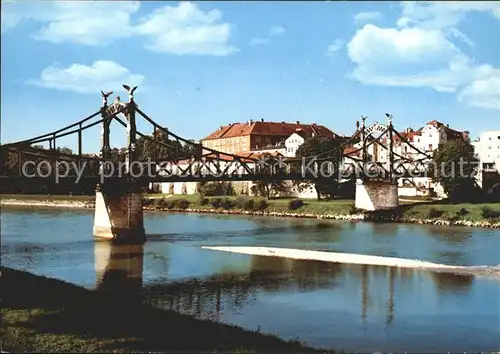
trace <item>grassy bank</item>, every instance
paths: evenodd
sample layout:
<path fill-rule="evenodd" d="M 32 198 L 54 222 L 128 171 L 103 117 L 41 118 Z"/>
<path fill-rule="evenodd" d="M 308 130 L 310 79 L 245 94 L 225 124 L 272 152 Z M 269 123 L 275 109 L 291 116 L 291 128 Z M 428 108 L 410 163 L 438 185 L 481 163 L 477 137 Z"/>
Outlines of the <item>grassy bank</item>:
<path fill-rule="evenodd" d="M 79 195 L 37 195 L 31 194 L 27 195 L 23 194 L 0 194 L 0 198 L 6 200 L 32 201 L 45 201 L 57 203 L 65 203 L 73 201 L 76 202 L 92 202 L 95 200 L 95 196 Z"/>
<path fill-rule="evenodd" d="M 326 217 L 334 215 L 360 215 L 359 211 L 355 210 L 353 200 L 326 200 L 282 198 L 267 200 L 257 197 L 248 197 L 226 196 L 201 198 L 197 195 L 172 195 L 150 194 L 145 196 L 145 208 L 149 210 L 168 211 L 182 211 L 234 213 L 252 213 L 279 216 Z M 427 224 L 434 220 L 440 220 L 448 222 L 494 223 L 500 223 L 500 203 L 480 203 L 474 204 L 470 203 L 452 204 L 445 201 L 433 201 L 417 198 L 413 201 L 406 198 L 401 198 L 398 214 L 399 221 L 426 220 Z M 2 201 L 11 201 L 43 203 L 56 205 L 61 204 L 73 203 L 92 207 L 94 196 L 42 196 L 20 195 L 1 195 Z"/>
<path fill-rule="evenodd" d="M 339 215 L 354 215 L 361 213 L 355 209 L 353 200 L 323 200 L 305 199 L 301 200 L 288 198 L 266 200 L 262 198 L 225 196 L 221 197 L 208 197 L 202 198 L 193 195 L 187 196 L 177 196 L 157 197 L 149 199 L 146 203 L 147 207 L 158 210 L 181 209 L 212 210 L 259 211 L 266 213 L 277 213 L 318 216 Z M 500 222 L 500 203 L 481 203 L 477 204 L 467 203 L 454 204 L 444 201 L 427 201 L 419 199 L 414 202 L 408 201 L 400 202 L 398 213 L 399 217 L 410 219 L 423 219 L 461 220 L 475 222 Z"/>
<path fill-rule="evenodd" d="M 127 303 L 123 300 L 109 298 L 107 295 L 90 291 L 58 280 L 37 276 L 29 273 L 2 267 L 1 283 L 2 287 L 2 326 L 1 331 L 2 349 L 11 352 L 129 352 L 174 351 L 185 352 L 189 351 L 272 352 L 323 352 L 304 347 L 297 342 L 285 342 L 273 336 L 247 331 L 237 327 L 206 321 L 197 320 L 191 317 L 167 311 L 160 310 L 147 305 Z"/>

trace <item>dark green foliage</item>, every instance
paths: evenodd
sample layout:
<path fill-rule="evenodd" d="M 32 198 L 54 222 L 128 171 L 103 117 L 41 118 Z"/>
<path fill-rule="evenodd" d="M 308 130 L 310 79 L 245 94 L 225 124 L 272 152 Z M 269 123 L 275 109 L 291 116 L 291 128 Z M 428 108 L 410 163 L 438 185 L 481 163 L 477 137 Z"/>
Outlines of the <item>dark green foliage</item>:
<path fill-rule="evenodd" d="M 341 141 L 334 139 L 329 139 L 321 137 L 314 137 L 306 140 L 297 150 L 296 157 L 311 157 L 318 156 L 317 163 L 326 166 L 330 165 L 334 172 L 327 172 L 326 167 L 324 167 L 324 172 L 321 173 L 322 168 L 318 168 L 318 178 L 311 178 L 307 180 L 295 181 L 294 185 L 301 191 L 313 184 L 316 191 L 318 200 L 323 196 L 331 198 L 338 194 L 338 188 L 339 184 L 338 175 L 339 164 L 342 158 L 342 152 L 340 148 Z M 297 164 L 299 165 L 293 167 L 295 172 L 300 172 L 302 167 L 302 163 Z M 309 161 L 305 161 L 305 166 L 309 165 Z M 326 158 L 330 163 L 324 162 Z"/>
<path fill-rule="evenodd" d="M 288 207 L 289 210 L 296 210 L 302 207 L 304 203 L 303 202 L 303 201 L 299 199 L 295 199 L 295 200 L 290 201 Z"/>
<path fill-rule="evenodd" d="M 485 206 L 481 208 L 481 214 L 483 218 L 488 219 L 496 218 L 500 217 L 500 212 L 498 212 L 493 210 L 489 207 L 487 206 Z"/>
<path fill-rule="evenodd" d="M 438 218 L 442 216 L 444 212 L 445 211 L 439 210 L 437 209 L 433 207 L 434 208 L 430 208 L 428 212 L 428 218 L 432 219 L 434 218 Z"/>
<path fill-rule="evenodd" d="M 258 205 L 256 205 L 255 200 L 251 199 L 247 199 L 244 204 L 243 208 L 244 210 L 253 211 L 257 209 Z"/>
<path fill-rule="evenodd" d="M 183 209 L 183 210 L 188 208 L 190 204 L 190 202 L 184 199 L 177 199 L 179 200 L 175 200 L 173 203 L 176 208 Z"/>
<path fill-rule="evenodd" d="M 227 210 L 231 209 L 235 206 L 235 202 L 231 199 L 226 197 L 227 198 L 223 198 L 221 202 L 221 206 L 222 208 Z"/>
<path fill-rule="evenodd" d="M 474 175 L 478 160 L 476 159 L 473 146 L 468 142 L 460 140 L 452 140 L 440 145 L 438 149 L 434 151 L 433 158 L 434 163 L 432 169 L 433 176 L 442 186 L 450 201 L 455 202 L 466 202 L 477 201 L 481 194 L 476 185 Z"/>
<path fill-rule="evenodd" d="M 155 200 L 155 204 L 158 210 L 159 209 L 165 209 L 167 205 L 167 202 L 165 198 L 163 196 L 161 199 L 157 199 Z"/>
<path fill-rule="evenodd" d="M 137 154 L 138 158 L 143 161 L 147 161 L 148 159 L 155 160 L 169 161 L 173 158 L 190 158 L 194 152 L 193 145 L 189 144 L 183 144 L 176 140 L 170 140 L 165 132 L 158 130 L 152 135 L 148 139 L 143 137 L 138 137 L 136 142 Z"/>
<path fill-rule="evenodd" d="M 488 190 L 487 195 L 488 201 L 494 203 L 500 203 L 500 183 L 496 183 Z"/>
<path fill-rule="evenodd" d="M 200 196 L 199 200 L 199 204 L 203 206 L 205 206 L 209 204 L 210 202 L 209 198 L 203 197 L 205 196 Z"/>
<path fill-rule="evenodd" d="M 468 210 L 464 208 L 462 208 L 457 212 L 457 216 L 464 216 L 468 214 L 469 214 Z"/>
<path fill-rule="evenodd" d="M 256 202 L 257 207 L 256 209 L 260 211 L 267 209 L 269 205 L 267 201 L 268 200 L 262 199 L 261 199 Z"/>
<path fill-rule="evenodd" d="M 258 204 L 254 199 L 248 197 L 240 196 L 235 200 L 235 207 L 242 210 L 253 211 L 259 210 L 258 209 L 259 205 Z"/>
<path fill-rule="evenodd" d="M 230 195 L 234 195 L 234 190 L 230 182 L 205 182 L 199 184 L 198 189 L 198 193 L 203 196 L 213 196 Z"/>
<path fill-rule="evenodd" d="M 222 203 L 222 198 L 213 198 L 210 202 L 210 203 L 212 206 L 212 207 L 217 209 L 221 207 Z"/>
<path fill-rule="evenodd" d="M 148 207 L 153 205 L 154 201 L 154 200 L 151 199 L 146 197 L 142 197 L 142 202 L 143 206 Z"/>
<path fill-rule="evenodd" d="M 356 206 L 352 205 L 349 209 L 349 212 L 347 212 L 351 215 L 354 215 L 358 213 L 358 209 L 354 207 Z"/>
<path fill-rule="evenodd" d="M 279 194 L 286 194 L 289 190 L 289 186 L 284 180 L 274 177 L 277 174 L 286 172 L 286 168 L 278 166 L 278 159 L 274 156 L 270 154 L 263 154 L 262 158 L 266 160 L 266 165 L 260 168 L 259 173 L 268 175 L 269 177 L 264 180 L 255 181 L 254 185 L 251 188 L 253 194 L 264 197 L 270 200 L 272 192 Z"/>
<path fill-rule="evenodd" d="M 235 207 L 239 209 L 245 209 L 245 203 L 247 200 L 248 199 L 243 196 L 238 196 L 235 200 Z"/>

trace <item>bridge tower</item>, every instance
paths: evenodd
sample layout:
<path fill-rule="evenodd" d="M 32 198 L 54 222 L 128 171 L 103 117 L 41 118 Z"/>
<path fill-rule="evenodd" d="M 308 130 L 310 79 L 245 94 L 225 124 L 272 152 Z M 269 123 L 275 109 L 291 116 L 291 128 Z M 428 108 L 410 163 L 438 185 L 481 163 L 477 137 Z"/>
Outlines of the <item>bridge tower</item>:
<path fill-rule="evenodd" d="M 363 167 L 361 172 L 356 181 L 355 200 L 355 208 L 368 211 L 383 210 L 389 210 L 397 208 L 399 204 L 398 197 L 398 185 L 397 180 L 394 176 L 393 132 L 392 116 L 387 114 L 388 120 L 388 126 L 384 127 L 383 125 L 375 124 L 367 128 L 365 124 L 366 117 L 362 117 L 362 122 L 360 136 L 362 147 L 362 163 Z M 383 176 L 383 178 L 373 178 L 369 176 L 369 164 L 367 150 L 367 139 L 375 130 L 382 134 L 386 134 L 389 141 L 387 168 L 386 169 L 388 176 Z M 377 147 L 373 145 L 373 150 Z"/>
<path fill-rule="evenodd" d="M 103 102 L 101 113 L 103 118 L 110 118 L 103 122 L 101 152 L 103 163 L 100 169 L 100 183 L 97 185 L 93 231 L 95 237 L 127 242 L 145 242 L 145 232 L 143 220 L 142 185 L 132 172 L 132 168 L 136 160 L 136 124 L 135 120 L 136 106 L 133 95 L 137 87 L 131 88 L 123 84 L 129 95 L 129 103 L 121 102 L 118 96 L 114 103 L 108 107 L 107 98 L 112 92 L 106 94 L 102 92 Z M 109 138 L 111 120 L 117 112 L 121 112 L 127 117 L 127 130 L 128 142 L 125 165 L 111 162 Z"/>

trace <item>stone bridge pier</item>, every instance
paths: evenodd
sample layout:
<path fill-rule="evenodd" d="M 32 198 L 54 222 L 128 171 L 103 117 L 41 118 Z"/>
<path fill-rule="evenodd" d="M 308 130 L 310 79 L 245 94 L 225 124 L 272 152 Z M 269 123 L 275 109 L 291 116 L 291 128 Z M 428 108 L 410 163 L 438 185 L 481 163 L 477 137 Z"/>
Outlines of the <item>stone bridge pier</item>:
<path fill-rule="evenodd" d="M 94 236 L 128 243 L 145 242 L 145 232 L 143 220 L 142 185 L 133 177 L 133 165 L 136 160 L 136 106 L 133 95 L 137 87 L 131 87 L 123 85 L 129 95 L 128 103 L 121 102 L 118 96 L 112 105 L 108 106 L 107 99 L 111 93 L 101 93 L 103 97 L 103 104 L 101 108 L 101 116 L 110 120 L 103 120 L 101 151 L 101 155 L 106 164 L 100 167 L 101 177 L 116 174 L 121 175 L 120 167 L 116 171 L 116 167 L 108 166 L 109 158 L 109 128 L 113 115 L 122 111 L 127 120 L 127 138 L 128 142 L 126 158 L 125 175 L 118 178 L 104 180 L 97 186 L 93 232 Z M 112 167 L 112 171 L 107 170 Z"/>
<path fill-rule="evenodd" d="M 355 200 L 355 208 L 368 211 L 385 210 L 389 210 L 397 208 L 399 206 L 398 195 L 398 183 L 391 180 L 365 180 L 359 179 L 356 181 Z"/>
<path fill-rule="evenodd" d="M 96 193 L 95 212 L 94 219 L 93 232 L 95 237 L 110 239 L 110 240 L 136 243 L 145 241 L 145 232 L 143 218 L 142 190 L 139 186 L 131 188 L 127 181 L 117 180 L 111 185 L 105 183 L 98 186 Z"/>

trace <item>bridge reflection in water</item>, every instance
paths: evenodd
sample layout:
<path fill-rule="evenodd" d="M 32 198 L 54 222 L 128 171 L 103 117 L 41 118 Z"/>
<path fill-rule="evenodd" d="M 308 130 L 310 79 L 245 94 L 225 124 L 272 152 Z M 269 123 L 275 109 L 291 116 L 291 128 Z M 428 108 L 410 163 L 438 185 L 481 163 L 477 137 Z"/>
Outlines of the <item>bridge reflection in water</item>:
<path fill-rule="evenodd" d="M 212 320 L 222 320 L 224 314 L 241 312 L 245 306 L 251 306 L 259 294 L 274 294 L 292 292 L 332 291 L 332 302 L 336 287 L 348 284 L 353 298 L 360 298 L 360 313 L 362 322 L 365 326 L 370 318 L 369 313 L 384 311 L 386 328 L 392 326 L 396 313 L 396 287 L 400 297 L 405 296 L 404 292 L 418 290 L 418 280 L 421 276 L 430 277 L 434 283 L 438 295 L 444 292 L 468 292 L 475 277 L 391 267 L 351 265 L 316 261 L 301 261 L 275 257 L 248 256 L 251 260 L 250 265 L 246 272 L 224 269 L 210 276 L 169 281 L 168 277 L 162 278 L 160 283 L 150 283 L 143 285 L 143 267 L 144 245 L 123 245 L 104 241 L 95 243 L 96 290 L 137 302 L 142 301 L 157 307 Z"/>
<path fill-rule="evenodd" d="M 140 302 L 143 284 L 143 273 L 144 245 L 140 244 L 116 244 L 109 241 L 96 241 L 94 248 L 95 257 L 96 281 L 95 291 L 105 293 L 120 297 L 133 302 Z"/>

